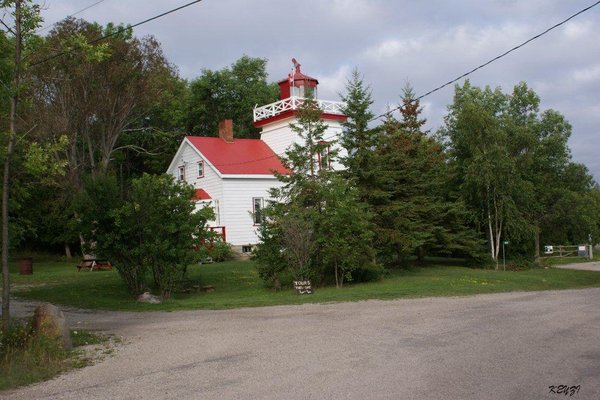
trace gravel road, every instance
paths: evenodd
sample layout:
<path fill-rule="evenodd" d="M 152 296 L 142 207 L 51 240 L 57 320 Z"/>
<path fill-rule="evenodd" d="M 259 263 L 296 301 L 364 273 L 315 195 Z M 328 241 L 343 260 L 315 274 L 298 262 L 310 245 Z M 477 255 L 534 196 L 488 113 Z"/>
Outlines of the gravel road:
<path fill-rule="evenodd" d="M 436 298 L 290 306 L 230 310 L 141 313 L 66 311 L 72 326 L 110 331 L 125 338 L 115 354 L 92 366 L 72 371 L 53 380 L 3 394 L 4 399 L 352 399 L 540 399 L 565 398 L 564 394 L 551 393 L 550 386 L 579 386 L 572 399 L 600 399 L 600 288 L 575 290 L 491 294 L 468 297 Z M 21 311 L 28 307 L 19 302 Z"/>

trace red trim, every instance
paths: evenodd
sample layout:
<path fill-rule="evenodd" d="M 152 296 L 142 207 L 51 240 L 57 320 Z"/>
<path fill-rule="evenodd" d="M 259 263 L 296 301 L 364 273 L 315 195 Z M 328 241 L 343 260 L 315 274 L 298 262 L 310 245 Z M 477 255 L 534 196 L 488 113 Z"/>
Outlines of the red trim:
<path fill-rule="evenodd" d="M 207 229 L 215 233 L 217 237 L 221 237 L 221 238 L 225 244 L 226 242 L 226 227 L 224 226 L 217 226 L 213 227 L 208 227 Z M 214 247 L 214 238 L 211 238 L 209 242 L 208 243 L 204 240 L 200 240 L 200 246 L 202 246 L 206 248 L 211 252 Z M 198 250 L 198 245 L 194 245 L 192 246 L 194 250 Z M 222 231 L 219 233 L 216 231 L 218 230 Z"/>
<path fill-rule="evenodd" d="M 216 236 L 218 236 L 222 238 L 223 242 L 226 242 L 226 227 L 224 226 L 216 226 L 214 227 L 208 227 L 208 229 L 216 233 Z M 219 233 L 216 231 L 218 230 L 222 231 Z"/>
<path fill-rule="evenodd" d="M 213 198 L 203 189 L 196 189 L 193 198 L 193 200 L 197 201 L 202 200 L 210 200 Z"/>
<path fill-rule="evenodd" d="M 287 110 L 277 115 L 258 121 L 254 122 L 254 127 L 259 128 L 272 123 L 286 119 L 291 117 L 295 117 L 297 114 L 297 110 Z M 321 119 L 328 120 L 343 122 L 347 121 L 347 116 L 338 114 L 321 113 Z"/>

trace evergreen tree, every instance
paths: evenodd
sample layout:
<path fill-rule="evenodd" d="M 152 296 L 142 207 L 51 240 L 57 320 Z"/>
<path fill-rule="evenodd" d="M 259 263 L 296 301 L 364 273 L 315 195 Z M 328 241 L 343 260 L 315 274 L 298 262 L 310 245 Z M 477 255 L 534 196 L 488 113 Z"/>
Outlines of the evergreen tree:
<path fill-rule="evenodd" d="M 418 100 L 414 100 L 414 94 L 408 85 L 403 92 L 401 119 L 397 120 L 388 114 L 382 126 L 382 135 L 376 151 L 376 189 L 371 198 L 375 216 L 377 246 L 381 257 L 388 263 L 397 263 L 402 261 L 405 257 L 416 253 L 421 260 L 426 252 L 449 254 L 463 253 L 471 254 L 478 248 L 475 235 L 466 225 L 468 217 L 460 205 L 448 200 L 445 190 L 445 182 L 447 178 L 446 159 L 441 145 L 422 131 L 425 120 L 420 117 L 421 109 Z"/>
<path fill-rule="evenodd" d="M 266 220 L 260 231 L 261 242 L 256 252 L 261 277 L 267 281 L 276 284 L 280 276 L 287 271 L 297 280 L 311 279 L 320 285 L 334 279 L 340 288 L 345 280 L 353 279 L 354 274 L 371 268 L 372 252 L 370 244 L 369 214 L 359 201 L 357 191 L 337 172 L 330 169 L 329 163 L 335 161 L 334 143 L 324 143 L 323 135 L 327 127 L 320 117 L 322 113 L 314 99 L 306 99 L 299 110 L 296 123 L 290 124 L 292 130 L 298 134 L 300 141 L 292 145 L 282 159 L 284 163 L 292 172 L 288 175 L 279 175 L 278 179 L 285 185 L 272 190 L 271 195 L 274 200 L 265 210 Z M 285 269 L 280 268 L 277 263 L 285 263 Z M 327 154 L 327 162 L 322 162 Z"/>
<path fill-rule="evenodd" d="M 342 134 L 339 142 L 345 150 L 345 156 L 340 159 L 346 170 L 347 176 L 354 181 L 358 189 L 361 200 L 366 201 L 370 195 L 374 175 L 373 164 L 373 150 L 376 144 L 377 130 L 369 128 L 369 123 L 375 115 L 369 110 L 373 102 L 370 88 L 365 85 L 358 71 L 354 70 L 346 85 L 346 94 L 341 98 L 345 102 L 344 113 L 347 117 L 346 121 L 342 123 Z"/>

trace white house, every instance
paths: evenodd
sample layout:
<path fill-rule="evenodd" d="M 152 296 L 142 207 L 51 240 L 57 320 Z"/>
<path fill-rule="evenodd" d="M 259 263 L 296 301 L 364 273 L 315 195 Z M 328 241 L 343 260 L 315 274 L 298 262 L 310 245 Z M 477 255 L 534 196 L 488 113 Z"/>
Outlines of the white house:
<path fill-rule="evenodd" d="M 227 119 L 219 124 L 219 137 L 209 137 L 189 136 L 183 140 L 166 172 L 195 186 L 197 207 L 202 207 L 207 204 L 214 208 L 215 220 L 209 222 L 209 227 L 220 235 L 237 250 L 247 253 L 258 240 L 257 231 L 262 219 L 261 211 L 269 197 L 269 189 L 282 184 L 275 178 L 274 171 L 282 174 L 291 173 L 282 164 L 279 158 L 292 143 L 300 141 L 298 137 L 290 128 L 289 124 L 295 122 L 297 110 L 309 93 L 317 100 L 323 112 L 321 117 L 328 126 L 323 138 L 329 141 L 335 141 L 341 132 L 341 122 L 346 119 L 342 112 L 344 104 L 340 102 L 319 100 L 317 96 L 317 80 L 301 73 L 299 64 L 294 61 L 294 68 L 287 78 L 279 82 L 280 90 L 280 101 L 254 109 L 254 125 L 262 129 L 260 139 L 235 139 L 232 121 Z M 316 155 L 321 166 L 329 162 L 326 153 Z M 334 164 L 330 167 L 337 169 L 338 165 Z"/>

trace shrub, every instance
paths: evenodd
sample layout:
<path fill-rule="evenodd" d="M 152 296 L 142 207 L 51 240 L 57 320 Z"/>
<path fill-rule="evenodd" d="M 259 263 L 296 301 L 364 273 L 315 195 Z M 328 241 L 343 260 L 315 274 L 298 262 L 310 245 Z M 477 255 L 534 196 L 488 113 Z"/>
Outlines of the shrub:
<path fill-rule="evenodd" d="M 231 259 L 233 255 L 232 250 L 229 244 L 221 240 L 218 240 L 213 243 L 212 249 L 209 250 L 210 257 L 216 262 L 220 262 L 225 261 Z"/>
<path fill-rule="evenodd" d="M 156 176 L 145 174 L 141 177 L 133 180 L 131 188 L 118 203 L 108 197 L 117 197 L 116 181 L 105 177 L 101 179 L 103 191 L 93 184 L 87 185 L 80 199 L 81 231 L 88 243 L 94 245 L 91 250 L 97 255 L 111 260 L 131 293 L 136 294 L 144 291 L 147 275 L 151 274 L 154 285 L 163 298 L 168 298 L 175 287 L 177 281 L 184 277 L 188 265 L 198 261 L 200 256 L 193 248 L 195 243 L 204 239 L 208 234 L 205 228 L 206 221 L 212 217 L 212 211 L 209 207 L 196 211 L 192 201 L 193 191 L 191 186 L 174 180 L 173 176 L 165 175 Z M 100 201 L 111 203 L 111 207 L 96 204 Z"/>
<path fill-rule="evenodd" d="M 505 267 L 507 271 L 520 271 L 529 269 L 538 268 L 534 261 L 528 258 L 524 257 L 517 257 L 513 259 L 506 263 L 506 267 Z M 500 264 L 499 268 L 504 268 L 502 264 Z"/>
<path fill-rule="evenodd" d="M 4 358 L 8 354 L 17 350 L 21 350 L 25 348 L 33 337 L 33 329 L 31 323 L 26 324 L 12 321 L 7 330 L 0 330 L 0 357 Z"/>

